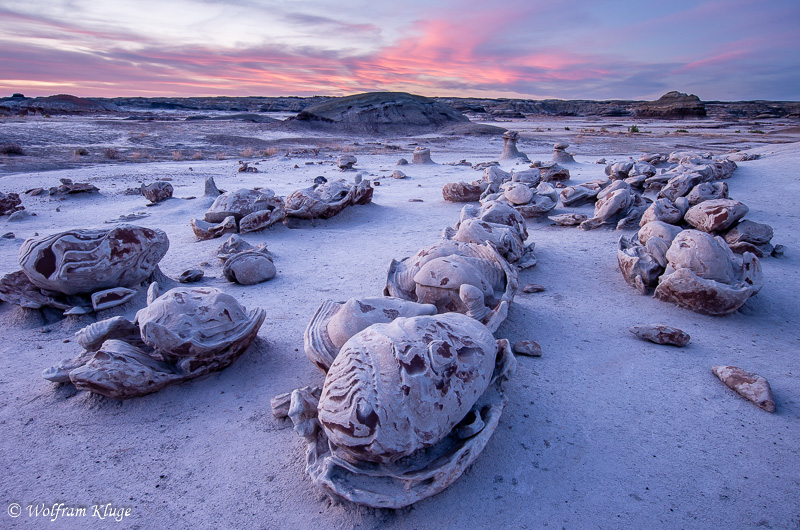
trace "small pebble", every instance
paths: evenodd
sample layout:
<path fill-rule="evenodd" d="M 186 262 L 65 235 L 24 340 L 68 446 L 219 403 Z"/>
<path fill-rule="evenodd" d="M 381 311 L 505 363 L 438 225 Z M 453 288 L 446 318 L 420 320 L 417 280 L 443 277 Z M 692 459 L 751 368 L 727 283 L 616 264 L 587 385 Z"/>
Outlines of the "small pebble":
<path fill-rule="evenodd" d="M 7 239 L 13 239 L 15 238 L 15 234 L 12 232 L 8 232 L 0 236 L 1 237 Z"/>
<path fill-rule="evenodd" d="M 376 180 L 372 182 L 373 186 L 377 186 L 381 185 L 380 181 Z"/>
<path fill-rule="evenodd" d="M 421 199 L 417 198 L 411 198 L 413 199 L 409 199 L 408 202 L 425 202 Z"/>
<path fill-rule="evenodd" d="M 771 254 L 774 257 L 782 257 L 784 254 L 785 250 L 785 246 L 781 244 L 777 244 L 772 251 Z"/>
<path fill-rule="evenodd" d="M 535 357 L 540 357 L 542 354 L 541 347 L 537 342 L 529 340 L 525 340 L 516 342 L 512 347 L 512 351 L 517 354 Z"/>
<path fill-rule="evenodd" d="M 523 291 L 526 293 L 532 293 L 543 292 L 545 289 L 545 287 L 539 284 L 528 284 L 524 286 Z"/>

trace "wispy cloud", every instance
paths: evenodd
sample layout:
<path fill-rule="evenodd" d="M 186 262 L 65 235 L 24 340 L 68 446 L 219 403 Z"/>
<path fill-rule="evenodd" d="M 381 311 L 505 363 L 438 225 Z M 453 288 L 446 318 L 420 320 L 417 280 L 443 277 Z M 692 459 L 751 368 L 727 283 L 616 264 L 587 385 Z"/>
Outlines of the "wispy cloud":
<path fill-rule="evenodd" d="M 121 1 L 114 16 L 88 2 L 78 1 L 25 11 L 24 6 L 0 7 L 0 90 L 25 92 L 40 95 L 61 91 L 84 95 L 217 95 L 342 94 L 373 90 L 403 90 L 429 95 L 461 95 L 578 98 L 654 98 L 669 89 L 693 91 L 705 99 L 751 98 L 757 93 L 766 99 L 800 99 L 796 73 L 800 68 L 800 47 L 793 24 L 800 16 L 800 9 L 791 0 L 780 0 L 769 5 L 737 0 L 735 14 L 722 2 L 693 2 L 686 7 L 645 2 L 637 11 L 619 3 L 600 5 L 580 0 L 556 4 L 542 1 L 502 0 L 488 6 L 486 1 L 412 0 L 401 10 L 386 4 L 359 1 L 352 9 L 331 10 L 328 0 L 299 0 L 285 10 L 246 0 L 162 3 L 146 2 L 151 12 L 142 12 L 142 3 Z M 738 27 L 751 11 L 753 19 L 770 27 L 749 27 L 746 37 L 725 28 Z M 741 75 L 744 67 L 755 75 Z"/>

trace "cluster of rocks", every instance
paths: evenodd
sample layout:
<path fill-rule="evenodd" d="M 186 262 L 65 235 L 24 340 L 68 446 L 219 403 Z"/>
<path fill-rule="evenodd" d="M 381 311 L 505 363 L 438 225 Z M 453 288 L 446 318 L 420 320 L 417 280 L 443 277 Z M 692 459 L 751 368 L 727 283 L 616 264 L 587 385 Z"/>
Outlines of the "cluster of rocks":
<path fill-rule="evenodd" d="M 325 301 L 313 316 L 304 335 L 305 352 L 311 362 L 326 374 L 323 387 L 305 387 L 273 398 L 272 405 L 276 418 L 288 417 L 308 444 L 306 473 L 329 495 L 374 507 L 400 508 L 439 492 L 455 481 L 480 453 L 497 426 L 505 401 L 503 388 L 516 363 L 507 339 L 495 340 L 492 335 L 505 319 L 517 290 L 519 269 L 536 265 L 532 244 L 525 246 L 528 235 L 523 214 L 495 192 L 496 197 L 485 197 L 480 208 L 467 204 L 455 226 L 446 228 L 438 242 L 420 249 L 415 255 L 391 262 L 382 297 L 352 298 L 345 302 Z M 514 347 L 520 353 L 537 356 L 542 352 L 533 341 L 522 341 Z"/>
<path fill-rule="evenodd" d="M 99 192 L 98 188 L 92 184 L 88 183 L 76 183 L 67 178 L 60 178 L 60 185 L 51 187 L 47 189 L 43 188 L 33 188 L 25 191 L 24 193 L 30 196 L 49 195 L 54 196 L 81 193 L 94 193 Z"/>
<path fill-rule="evenodd" d="M 663 183 L 654 201 L 639 219 L 639 230 L 631 237 L 622 236 L 619 241 L 618 262 L 624 277 L 629 284 L 646 294 L 655 289 L 655 297 L 704 314 L 723 315 L 735 311 L 760 290 L 763 283 L 759 258 L 774 252 L 771 242 L 773 230 L 767 225 L 743 219 L 748 211 L 747 206 L 728 197 L 727 183 L 715 179 L 730 177 L 736 163 L 724 160 L 713 161 L 707 158 L 683 157 L 677 168 L 665 173 L 672 175 L 667 180 L 653 181 Z"/>
<path fill-rule="evenodd" d="M 546 162 L 534 161 L 526 170 L 506 172 L 502 170 L 497 163 L 488 163 L 472 166 L 477 169 L 483 169 L 483 176 L 481 180 L 470 183 L 462 182 L 448 183 L 443 186 L 442 193 L 444 199 L 451 202 L 470 202 L 479 201 L 483 204 L 493 201 L 499 201 L 510 205 L 525 217 L 537 217 L 545 215 L 555 208 L 558 201 L 558 193 L 555 187 L 563 187 L 563 181 L 570 179 L 569 170 L 558 164 L 555 158 L 564 158 L 565 150 L 568 144 L 558 143 L 554 148 L 554 160 Z M 504 135 L 504 154 L 517 152 L 516 145 L 517 134 Z"/>
<path fill-rule="evenodd" d="M 229 233 L 244 233 L 262 230 L 282 221 L 286 224 L 292 219 L 327 219 L 339 213 L 348 206 L 368 204 L 372 200 L 373 190 L 370 181 L 357 176 L 353 185 L 342 179 L 330 182 L 319 176 L 311 187 L 295 191 L 285 198 L 276 195 L 271 189 L 241 189 L 219 194 L 202 219 L 191 219 L 191 226 L 198 240 L 213 239 Z M 213 182 L 207 182 L 207 195 L 217 193 Z"/>

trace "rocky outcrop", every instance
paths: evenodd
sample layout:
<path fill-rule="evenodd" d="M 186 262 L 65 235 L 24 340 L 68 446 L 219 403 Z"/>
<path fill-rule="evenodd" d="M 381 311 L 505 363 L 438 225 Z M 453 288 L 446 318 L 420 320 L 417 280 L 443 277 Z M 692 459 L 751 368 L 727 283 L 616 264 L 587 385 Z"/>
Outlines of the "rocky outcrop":
<path fill-rule="evenodd" d="M 635 117 L 666 119 L 701 118 L 708 116 L 705 106 L 697 95 L 689 95 L 675 91 L 672 91 L 665 94 L 655 101 L 643 103 L 635 107 L 634 114 Z"/>
<path fill-rule="evenodd" d="M 426 97 L 399 92 L 371 92 L 344 97 L 331 99 L 308 107 L 286 122 L 287 127 L 301 126 L 310 124 L 325 129 L 364 132 L 376 132 L 418 130 L 433 130 L 460 123 L 469 123 L 469 118 L 443 103 Z"/>

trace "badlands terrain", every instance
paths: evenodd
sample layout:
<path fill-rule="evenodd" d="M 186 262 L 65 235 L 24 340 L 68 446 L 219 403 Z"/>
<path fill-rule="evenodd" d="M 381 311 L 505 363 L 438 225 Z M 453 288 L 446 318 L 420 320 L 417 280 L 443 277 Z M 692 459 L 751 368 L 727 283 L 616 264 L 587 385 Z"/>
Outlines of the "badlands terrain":
<path fill-rule="evenodd" d="M 129 107 L 126 111 L 101 114 L 10 115 L 0 119 L 0 145 L 16 144 L 24 154 L 0 153 L 0 191 L 19 193 L 28 216 L 0 217 L 0 275 L 18 270 L 17 251 L 25 239 L 73 228 L 110 227 L 123 221 L 166 231 L 171 245 L 159 268 L 172 279 L 191 267 L 205 271 L 200 285 L 222 288 L 247 308 L 263 307 L 267 317 L 254 344 L 226 370 L 124 402 L 43 380 L 41 370 L 80 352 L 72 334 L 93 321 L 118 315 L 130 318 L 146 303 L 143 292 L 126 304 L 93 314 L 64 317 L 54 310 L 26 310 L 0 302 L 0 426 L 1 500 L 25 508 L 19 519 L 0 512 L 0 526 L 44 527 L 49 520 L 29 516 L 27 506 L 54 505 L 131 507 L 125 527 L 394 528 L 800 528 L 800 370 L 796 361 L 800 345 L 798 202 L 800 198 L 800 123 L 796 117 L 716 115 L 699 119 L 664 120 L 629 116 L 470 115 L 477 128 L 401 133 L 346 134 L 324 128 L 275 126 L 298 109 L 264 112 Z M 437 241 L 443 229 L 456 223 L 463 204 L 444 202 L 441 187 L 448 182 L 481 180 L 481 172 L 457 162 L 484 163 L 500 157 L 505 129 L 519 132 L 518 148 L 532 160 L 550 161 L 555 143 L 566 142 L 577 163 L 569 166 L 570 185 L 606 177 L 598 158 L 622 162 L 649 153 L 687 151 L 721 156 L 736 151 L 761 156 L 741 163 L 727 183 L 732 197 L 749 206 L 747 218 L 774 227 L 773 244 L 785 245 L 784 256 L 762 258 L 765 287 L 731 316 L 709 317 L 642 295 L 624 281 L 617 264 L 617 240 L 633 232 L 604 227 L 590 231 L 555 225 L 546 218 L 526 220 L 539 264 L 520 272 L 520 285 L 541 284 L 543 292 L 518 293 L 495 337 L 539 342 L 542 357 L 517 357 L 518 367 L 505 388 L 509 400 L 491 441 L 472 466 L 445 491 L 399 511 L 332 502 L 305 475 L 305 445 L 288 420 L 274 419 L 269 399 L 298 387 L 322 384 L 323 375 L 303 354 L 303 332 L 321 301 L 382 295 L 388 264 Z M 311 185 L 317 176 L 352 181 L 359 172 L 376 186 L 371 204 L 352 206 L 333 218 L 272 227 L 242 236 L 251 244 L 265 243 L 273 256 L 278 276 L 267 282 L 244 287 L 225 280 L 216 251 L 225 238 L 197 242 L 188 221 L 208 209 L 203 180 L 212 176 L 220 189 L 267 187 L 282 196 Z M 778 409 L 770 415 L 726 388 L 711 372 L 712 365 L 735 365 L 769 379 Z M 627 328 L 653 322 L 678 327 L 692 336 L 684 349 L 637 340 Z M 62 179 L 92 183 L 100 192 L 68 195 L 24 194 L 27 189 L 57 187 Z M 150 207 L 137 188 L 162 179 L 174 186 L 174 198 Z M 396 166 L 418 146 L 429 148 L 435 164 Z M 59 528 L 106 527 L 108 519 L 58 519 Z M 340 171 L 334 162 L 342 153 L 356 156 L 355 171 Z M 592 205 L 564 209 L 560 204 L 550 215 L 577 211 L 591 217 Z M 500 162 L 502 170 L 527 169 L 528 163 Z M 238 172 L 242 160 L 259 172 Z M 399 168 L 408 178 L 390 177 Z"/>

